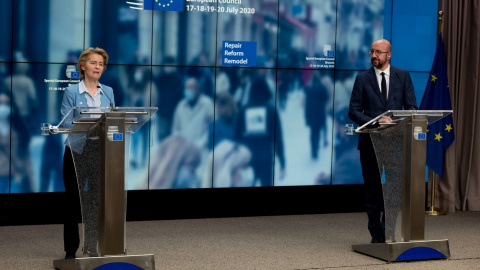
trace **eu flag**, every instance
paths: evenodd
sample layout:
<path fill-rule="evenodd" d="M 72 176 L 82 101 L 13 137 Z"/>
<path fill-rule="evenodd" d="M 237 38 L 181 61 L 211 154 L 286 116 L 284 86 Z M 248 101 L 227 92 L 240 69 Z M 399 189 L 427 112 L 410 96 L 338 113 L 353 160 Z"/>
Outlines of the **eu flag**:
<path fill-rule="evenodd" d="M 184 0 L 144 0 L 143 4 L 144 6 L 144 10 L 152 10 L 171 11 L 183 11 L 184 9 Z"/>
<path fill-rule="evenodd" d="M 420 110 L 452 110 L 448 83 L 446 65 L 442 36 L 441 33 L 438 37 L 436 51 L 433 64 L 425 92 L 420 105 Z M 443 176 L 443 171 L 444 151 L 451 145 L 454 140 L 453 119 L 451 113 L 450 115 L 440 120 L 429 125 L 427 135 L 427 166 L 442 178 Z"/>

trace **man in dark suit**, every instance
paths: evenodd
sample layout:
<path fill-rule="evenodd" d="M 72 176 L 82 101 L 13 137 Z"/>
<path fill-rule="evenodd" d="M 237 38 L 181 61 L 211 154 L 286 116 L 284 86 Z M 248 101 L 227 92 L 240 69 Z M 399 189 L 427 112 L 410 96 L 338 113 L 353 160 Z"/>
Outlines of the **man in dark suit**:
<path fill-rule="evenodd" d="M 381 39 L 373 42 L 371 46 L 370 54 L 373 67 L 357 76 L 354 85 L 351 97 L 348 116 L 358 125 L 362 125 L 388 110 L 400 110 L 403 108 L 407 110 L 418 109 L 415 96 L 413 84 L 408 71 L 391 66 L 389 62 L 391 55 L 391 45 L 387 40 Z M 383 196 L 380 173 L 371 139 L 369 134 L 359 134 L 358 150 L 360 150 L 360 159 L 364 181 L 364 196 L 368 218 L 368 228 L 372 237 L 371 243 L 381 243 L 385 242 L 385 224 Z M 392 119 L 385 116 L 378 120 L 380 123 L 385 122 L 391 122 Z"/>

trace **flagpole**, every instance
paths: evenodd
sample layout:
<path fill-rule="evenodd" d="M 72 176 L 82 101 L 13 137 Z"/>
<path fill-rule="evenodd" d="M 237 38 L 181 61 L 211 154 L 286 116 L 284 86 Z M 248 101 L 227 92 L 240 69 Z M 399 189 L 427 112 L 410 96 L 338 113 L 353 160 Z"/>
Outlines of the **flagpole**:
<path fill-rule="evenodd" d="M 427 215 L 435 216 L 446 215 L 446 212 L 440 209 L 435 207 L 435 177 L 436 173 L 434 171 L 429 169 L 429 171 L 431 171 L 432 180 L 431 191 L 431 205 L 425 213 Z"/>
<path fill-rule="evenodd" d="M 443 11 L 439 11 L 438 14 L 437 32 L 437 36 L 441 33 L 443 32 Z"/>
<path fill-rule="evenodd" d="M 431 190 L 431 205 L 425 213 L 426 215 L 437 216 L 442 215 L 446 215 L 446 212 L 440 209 L 435 207 L 435 191 L 436 187 L 435 182 L 435 178 L 436 173 L 432 170 L 429 167 L 429 171 L 431 171 L 431 177 L 432 181 Z M 443 30 L 443 11 L 439 11 L 438 14 L 437 37 Z"/>

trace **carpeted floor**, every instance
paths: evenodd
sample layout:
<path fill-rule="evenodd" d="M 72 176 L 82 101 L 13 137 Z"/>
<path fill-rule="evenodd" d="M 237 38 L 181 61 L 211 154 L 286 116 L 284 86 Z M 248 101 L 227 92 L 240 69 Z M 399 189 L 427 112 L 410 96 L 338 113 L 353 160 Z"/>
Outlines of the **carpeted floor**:
<path fill-rule="evenodd" d="M 383 261 L 351 251 L 351 243 L 368 243 L 370 239 L 366 226 L 367 219 L 365 213 L 280 216 L 183 220 L 127 222 L 127 248 L 129 254 L 155 254 L 156 269 L 206 269 L 210 270 L 239 269 L 371 269 L 456 269 L 480 269 L 480 212 L 459 212 L 437 217 L 426 216 L 426 240 L 449 239 L 451 258 L 447 260 L 424 261 L 393 263 L 389 264 Z M 62 225 L 40 225 L 36 226 L 12 226 L 0 227 L 0 269 L 24 269 L 33 270 L 53 269 L 53 260 L 63 258 Z"/>

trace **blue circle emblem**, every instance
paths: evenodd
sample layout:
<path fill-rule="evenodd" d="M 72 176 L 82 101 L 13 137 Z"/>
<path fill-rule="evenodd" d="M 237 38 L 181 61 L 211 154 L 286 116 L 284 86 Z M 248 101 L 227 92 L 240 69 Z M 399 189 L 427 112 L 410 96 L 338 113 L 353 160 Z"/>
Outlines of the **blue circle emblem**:
<path fill-rule="evenodd" d="M 137 266 L 127 263 L 117 262 L 113 262 L 115 263 L 109 263 L 98 267 L 93 270 L 143 270 L 143 269 Z"/>

